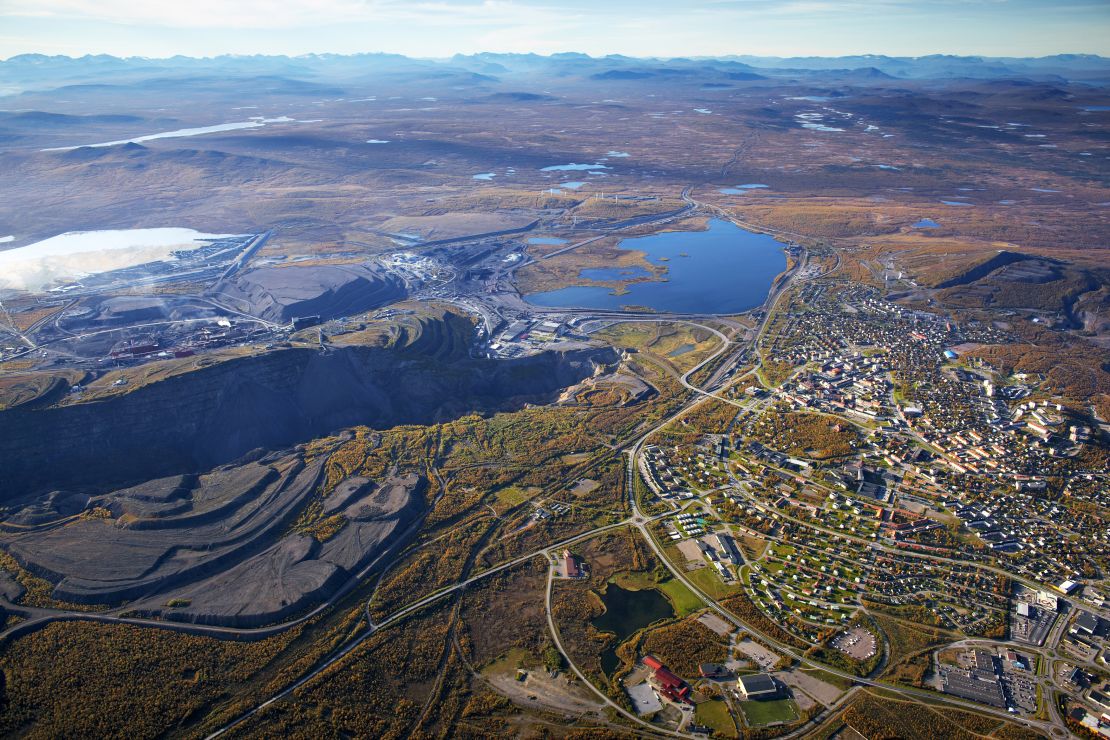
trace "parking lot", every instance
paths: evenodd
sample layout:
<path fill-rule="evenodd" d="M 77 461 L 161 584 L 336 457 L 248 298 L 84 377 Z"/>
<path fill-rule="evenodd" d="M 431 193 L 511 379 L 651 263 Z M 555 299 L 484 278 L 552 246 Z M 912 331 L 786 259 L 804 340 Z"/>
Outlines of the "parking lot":
<path fill-rule="evenodd" d="M 862 627 L 857 626 L 835 637 L 831 643 L 834 648 L 857 660 L 866 660 L 875 655 L 877 648 L 877 641 L 874 635 Z"/>

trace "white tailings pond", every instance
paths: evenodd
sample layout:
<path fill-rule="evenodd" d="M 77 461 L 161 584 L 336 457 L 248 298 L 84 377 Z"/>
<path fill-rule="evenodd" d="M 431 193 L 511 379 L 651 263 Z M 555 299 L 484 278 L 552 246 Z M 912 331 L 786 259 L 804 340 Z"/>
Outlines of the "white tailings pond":
<path fill-rule="evenodd" d="M 236 236 L 207 234 L 186 228 L 167 227 L 145 229 L 68 232 L 25 246 L 0 252 L 0 288 L 36 291 L 64 280 L 77 278 L 83 275 L 109 271 L 172 258 L 174 252 L 195 249 L 211 241 Z"/>

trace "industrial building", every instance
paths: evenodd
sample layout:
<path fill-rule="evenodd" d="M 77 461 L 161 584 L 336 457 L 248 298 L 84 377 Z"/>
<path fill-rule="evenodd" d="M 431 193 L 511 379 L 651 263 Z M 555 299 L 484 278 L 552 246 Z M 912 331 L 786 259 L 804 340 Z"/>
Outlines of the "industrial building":
<path fill-rule="evenodd" d="M 952 669 L 942 673 L 942 689 L 944 693 L 979 702 L 1000 708 L 1007 707 L 1001 684 L 994 672 L 977 670 L 966 671 L 957 669 Z"/>
<path fill-rule="evenodd" d="M 648 655 L 643 657 L 642 662 L 653 671 L 650 682 L 661 696 L 674 702 L 692 704 L 691 693 L 691 687 L 684 681 L 673 673 L 660 661 L 652 656 Z"/>
<path fill-rule="evenodd" d="M 770 674 L 761 673 L 745 676 L 741 676 L 738 680 L 738 689 L 743 697 L 747 700 L 763 700 L 776 698 L 779 694 L 779 686 Z"/>

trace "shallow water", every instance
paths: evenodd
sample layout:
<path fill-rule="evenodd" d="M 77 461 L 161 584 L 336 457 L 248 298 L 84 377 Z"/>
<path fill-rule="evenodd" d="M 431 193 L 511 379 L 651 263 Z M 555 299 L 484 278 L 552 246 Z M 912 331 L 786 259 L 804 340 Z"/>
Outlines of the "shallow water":
<path fill-rule="evenodd" d="M 769 189 L 768 185 L 756 183 L 746 184 L 738 185 L 732 188 L 726 188 L 719 191 L 724 194 L 729 194 L 734 195 L 745 194 L 752 190 L 765 189 Z"/>

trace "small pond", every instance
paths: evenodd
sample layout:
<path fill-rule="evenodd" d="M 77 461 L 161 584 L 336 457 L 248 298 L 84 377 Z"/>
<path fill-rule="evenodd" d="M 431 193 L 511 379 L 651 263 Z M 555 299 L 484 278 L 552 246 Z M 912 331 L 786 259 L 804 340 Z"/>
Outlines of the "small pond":
<path fill-rule="evenodd" d="M 638 630 L 660 620 L 674 616 L 674 611 L 670 603 L 662 593 L 655 589 L 627 590 L 613 583 L 609 583 L 602 597 L 606 612 L 592 621 L 593 626 L 603 632 L 615 633 L 616 639 L 612 646 L 601 653 L 601 665 L 606 674 L 611 674 L 619 665 L 619 659 L 616 654 L 616 647 Z"/>

